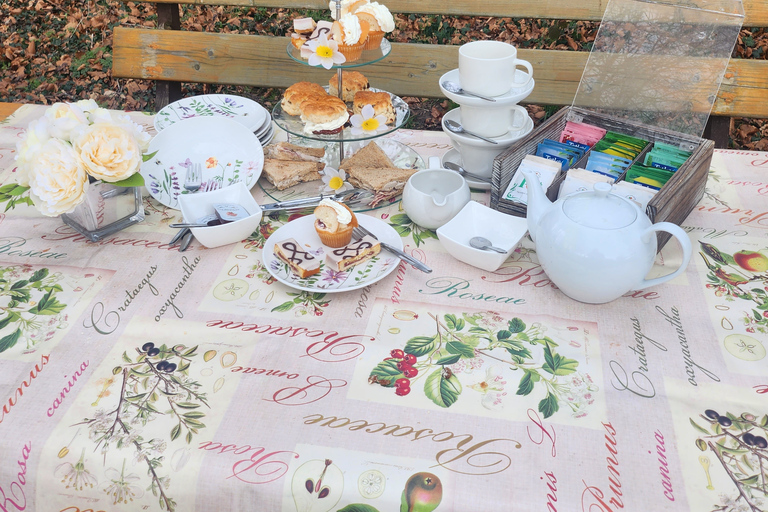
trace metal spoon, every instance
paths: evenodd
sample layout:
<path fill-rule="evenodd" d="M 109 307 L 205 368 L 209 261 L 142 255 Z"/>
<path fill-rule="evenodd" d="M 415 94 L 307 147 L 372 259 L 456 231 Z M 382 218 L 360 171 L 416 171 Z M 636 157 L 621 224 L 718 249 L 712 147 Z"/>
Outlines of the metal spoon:
<path fill-rule="evenodd" d="M 448 169 L 453 170 L 466 177 L 472 180 L 487 183 L 491 182 L 491 178 L 481 176 L 470 172 L 465 170 L 459 165 L 452 162 L 444 162 L 444 167 Z"/>
<path fill-rule="evenodd" d="M 477 236 L 470 239 L 470 245 L 474 248 L 482 250 L 492 250 L 499 253 L 504 253 L 508 252 L 497 247 L 493 246 L 492 242 L 484 237 Z"/>
<path fill-rule="evenodd" d="M 497 101 L 493 98 L 490 98 L 479 94 L 464 90 L 460 85 L 454 82 L 445 80 L 441 83 L 442 87 L 446 90 L 453 93 L 457 94 L 473 96 L 487 101 L 493 102 Z"/>
<path fill-rule="evenodd" d="M 498 144 L 498 142 L 494 140 L 485 137 L 466 130 L 458 123 L 452 120 L 444 120 L 445 125 L 449 131 L 456 133 L 464 133 L 473 136 L 490 143 Z"/>

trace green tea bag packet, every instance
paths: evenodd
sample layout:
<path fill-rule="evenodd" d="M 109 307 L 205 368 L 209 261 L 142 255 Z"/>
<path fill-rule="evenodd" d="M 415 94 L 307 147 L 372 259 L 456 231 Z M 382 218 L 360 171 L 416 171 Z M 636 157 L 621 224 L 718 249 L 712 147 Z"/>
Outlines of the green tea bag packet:
<path fill-rule="evenodd" d="M 545 190 L 550 186 L 561 170 L 560 164 L 554 161 L 545 158 L 532 155 L 527 155 L 523 160 L 502 197 L 508 200 L 527 205 L 527 193 L 526 178 L 521 171 L 524 170 L 531 170 L 537 175 L 542 186 Z"/>

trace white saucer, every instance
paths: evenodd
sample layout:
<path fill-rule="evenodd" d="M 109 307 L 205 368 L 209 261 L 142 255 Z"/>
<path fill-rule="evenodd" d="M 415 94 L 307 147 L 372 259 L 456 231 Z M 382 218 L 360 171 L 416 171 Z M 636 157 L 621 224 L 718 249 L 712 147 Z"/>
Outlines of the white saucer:
<path fill-rule="evenodd" d="M 276 131 L 275 126 L 271 125 L 268 130 L 263 133 L 264 134 L 258 137 L 258 138 L 262 146 L 266 146 L 274 138 Z"/>
<path fill-rule="evenodd" d="M 507 93 L 500 96 L 494 97 L 495 102 L 491 102 L 478 98 L 470 96 L 453 93 L 446 90 L 442 86 L 442 81 L 450 81 L 461 85 L 458 67 L 442 75 L 438 83 L 443 94 L 453 101 L 461 105 L 480 107 L 491 107 L 515 104 L 528 97 L 533 90 L 535 85 L 535 81 L 532 77 L 524 86 L 511 88 Z M 519 69 L 515 71 L 515 79 L 521 82 L 528 73 Z"/>
<path fill-rule="evenodd" d="M 441 122 L 443 130 L 451 139 L 455 139 L 461 143 L 473 146 L 488 147 L 492 147 L 493 144 L 478 138 L 468 135 L 452 132 L 445 127 L 445 122 L 451 120 L 460 124 L 460 107 L 448 111 L 443 117 Z M 527 114 L 523 129 L 513 131 L 509 131 L 502 135 L 497 137 L 489 137 L 496 142 L 497 147 L 508 146 L 528 135 L 533 131 L 534 125 L 533 120 Z"/>
<path fill-rule="evenodd" d="M 461 166 L 461 156 L 458 150 L 454 148 L 446 152 L 441 159 L 441 163 L 444 167 L 446 162 L 450 162 Z M 489 182 L 485 182 L 473 180 L 465 176 L 465 180 L 471 189 L 481 190 L 486 191 L 491 189 L 491 185 Z"/>
<path fill-rule="evenodd" d="M 262 138 L 269 130 L 273 128 L 273 125 L 271 116 L 268 112 L 266 118 L 261 126 L 254 130 L 254 134 L 259 138 Z"/>

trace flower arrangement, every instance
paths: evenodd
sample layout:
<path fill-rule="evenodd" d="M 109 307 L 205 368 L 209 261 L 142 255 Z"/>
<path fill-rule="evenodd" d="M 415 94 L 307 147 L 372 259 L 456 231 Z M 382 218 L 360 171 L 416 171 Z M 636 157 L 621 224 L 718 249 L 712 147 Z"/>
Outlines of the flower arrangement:
<path fill-rule="evenodd" d="M 116 115 L 101 107 L 92 99 L 69 103 L 57 103 L 48 108 L 42 117 L 31 122 L 24 138 L 17 144 L 16 167 L 15 171 L 17 183 L 0 187 L 0 202 L 7 202 L 6 211 L 22 203 L 33 205 L 44 215 L 53 217 L 72 212 L 85 199 L 90 180 L 99 180 L 120 186 L 130 187 L 143 185 L 143 178 L 138 173 L 142 163 L 153 156 L 144 154 L 152 137 L 126 115 Z"/>

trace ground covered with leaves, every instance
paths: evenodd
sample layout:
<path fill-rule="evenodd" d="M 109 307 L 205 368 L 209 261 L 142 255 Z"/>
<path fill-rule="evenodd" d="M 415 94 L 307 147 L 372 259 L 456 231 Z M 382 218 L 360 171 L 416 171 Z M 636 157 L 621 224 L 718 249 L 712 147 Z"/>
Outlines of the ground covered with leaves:
<path fill-rule="evenodd" d="M 55 102 L 91 98 L 107 108 L 152 111 L 154 107 L 154 89 L 151 81 L 112 78 L 111 73 L 112 28 L 117 25 L 155 27 L 157 18 L 154 5 L 113 0 L 0 0 L 0 101 L 48 104 Z M 476 39 L 504 40 L 522 48 L 535 48 L 589 51 L 597 30 L 597 23 L 575 21 L 402 14 L 396 16 L 396 30 L 387 37 L 393 41 L 458 45 Z M 288 35 L 294 16 L 312 15 L 319 20 L 321 12 L 278 9 L 213 6 L 183 6 L 181 16 L 183 29 L 196 31 Z M 732 148 L 768 151 L 768 120 L 732 118 L 730 131 Z M 445 99 L 423 98 L 405 98 L 412 110 L 411 128 L 440 129 L 441 116 L 455 106 Z M 249 96 L 269 108 L 280 98 L 281 90 L 272 89 L 184 84 L 184 95 L 224 92 Z M 768 53 L 768 32 L 764 29 L 742 29 L 733 57 L 765 59 Z M 528 105 L 528 109 L 535 121 L 541 121 L 560 107 Z"/>

